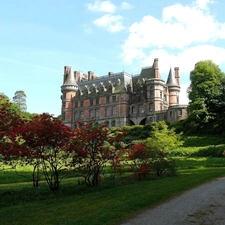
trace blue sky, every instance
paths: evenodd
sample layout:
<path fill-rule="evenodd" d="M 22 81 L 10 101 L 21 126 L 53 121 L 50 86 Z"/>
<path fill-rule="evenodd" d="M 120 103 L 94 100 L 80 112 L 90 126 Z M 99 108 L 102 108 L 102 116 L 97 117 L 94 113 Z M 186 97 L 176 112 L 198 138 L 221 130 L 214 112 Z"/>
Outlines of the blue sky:
<path fill-rule="evenodd" d="M 25 0 L 0 0 L 0 26 L 1 30 L 0 53 L 0 92 L 6 94 L 11 100 L 17 90 L 23 90 L 27 96 L 27 111 L 33 113 L 40 113 L 47 112 L 56 116 L 61 113 L 60 89 L 63 79 L 63 66 L 72 66 L 73 70 L 77 70 L 86 73 L 90 70 L 94 72 L 96 76 L 106 75 L 109 71 L 116 72 L 124 71 L 133 74 L 139 74 L 142 67 L 152 65 L 154 58 L 159 58 L 159 67 L 162 78 L 166 80 L 170 67 L 178 66 L 180 70 L 181 82 L 181 104 L 188 104 L 186 89 L 190 83 L 189 78 L 190 72 L 198 61 L 208 59 L 213 60 L 225 73 L 225 0 L 139 0 L 129 0 L 125 1 L 113 0 L 109 1 L 91 0 L 39 0 L 35 1 Z"/>

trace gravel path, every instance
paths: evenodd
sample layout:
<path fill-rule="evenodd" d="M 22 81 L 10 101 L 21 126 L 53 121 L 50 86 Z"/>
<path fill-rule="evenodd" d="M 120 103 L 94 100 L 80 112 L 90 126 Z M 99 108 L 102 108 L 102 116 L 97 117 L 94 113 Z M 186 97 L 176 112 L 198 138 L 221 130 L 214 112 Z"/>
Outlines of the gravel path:
<path fill-rule="evenodd" d="M 153 208 L 148 210 L 136 217 L 122 224 L 123 225 L 225 225 L 225 176 L 212 181 L 185 192 L 178 196 Z"/>

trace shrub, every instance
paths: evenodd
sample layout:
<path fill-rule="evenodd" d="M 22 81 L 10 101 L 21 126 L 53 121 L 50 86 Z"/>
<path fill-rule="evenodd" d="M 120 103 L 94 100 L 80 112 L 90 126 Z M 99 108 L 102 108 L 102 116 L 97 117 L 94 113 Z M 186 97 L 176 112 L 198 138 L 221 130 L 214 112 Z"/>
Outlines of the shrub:
<path fill-rule="evenodd" d="M 150 166 L 149 159 L 149 153 L 146 147 L 146 144 L 144 143 L 139 143 L 132 145 L 130 149 L 127 150 L 128 155 L 128 159 L 130 162 L 129 164 L 133 173 L 134 176 L 139 180 L 145 179 L 146 177 L 150 172 L 149 170 L 151 165 Z"/>
<path fill-rule="evenodd" d="M 225 147 L 224 145 L 218 145 L 216 146 L 209 146 L 205 148 L 201 149 L 197 152 L 193 153 L 193 156 L 206 157 L 221 157 L 223 156 L 223 152 Z"/>

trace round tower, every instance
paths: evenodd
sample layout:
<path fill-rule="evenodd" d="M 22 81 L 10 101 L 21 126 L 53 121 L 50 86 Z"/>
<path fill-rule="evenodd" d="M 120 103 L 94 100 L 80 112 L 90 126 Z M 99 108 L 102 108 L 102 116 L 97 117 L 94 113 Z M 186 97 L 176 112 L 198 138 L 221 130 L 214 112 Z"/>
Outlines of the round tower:
<path fill-rule="evenodd" d="M 62 119 L 63 123 L 71 127 L 73 127 L 73 123 L 72 125 L 73 119 L 72 113 L 73 111 L 73 98 L 78 90 L 78 86 L 75 78 L 71 67 L 65 66 L 64 69 L 64 75 L 63 84 L 61 87 L 62 97 L 61 95 L 62 105 Z"/>
<path fill-rule="evenodd" d="M 169 106 L 178 105 L 179 103 L 179 97 L 180 87 L 178 81 L 179 83 L 179 71 L 178 67 L 175 68 L 175 72 L 176 78 L 172 73 L 172 69 L 170 69 L 166 85 L 167 85 L 168 89 L 169 97 Z"/>

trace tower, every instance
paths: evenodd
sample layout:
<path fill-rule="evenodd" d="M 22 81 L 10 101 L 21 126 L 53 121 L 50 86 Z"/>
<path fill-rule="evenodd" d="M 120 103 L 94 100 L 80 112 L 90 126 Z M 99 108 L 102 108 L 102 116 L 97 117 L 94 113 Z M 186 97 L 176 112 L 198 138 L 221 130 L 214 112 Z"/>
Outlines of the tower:
<path fill-rule="evenodd" d="M 169 106 L 178 105 L 179 103 L 179 94 L 180 90 L 179 81 L 179 68 L 177 67 L 175 67 L 175 76 L 173 75 L 171 67 L 170 69 L 166 85 L 168 86 L 169 98 Z"/>
<path fill-rule="evenodd" d="M 62 96 L 61 94 L 62 106 L 62 120 L 64 123 L 65 124 L 71 127 L 72 127 L 73 117 L 72 119 L 73 113 L 73 102 L 72 100 L 78 90 L 78 86 L 76 81 L 71 67 L 65 66 L 64 69 L 64 75 L 63 84 L 61 87 Z"/>

